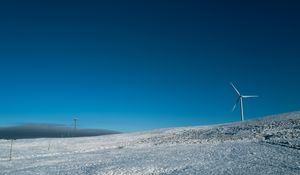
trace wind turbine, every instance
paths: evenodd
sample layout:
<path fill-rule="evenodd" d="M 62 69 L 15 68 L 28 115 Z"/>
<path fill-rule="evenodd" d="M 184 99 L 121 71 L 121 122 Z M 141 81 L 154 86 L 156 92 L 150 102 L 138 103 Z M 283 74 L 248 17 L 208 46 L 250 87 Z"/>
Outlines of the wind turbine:
<path fill-rule="evenodd" d="M 75 137 L 77 133 L 77 122 L 78 118 L 75 118 L 73 119 L 74 123 L 74 128 L 73 132 L 74 136 Z"/>
<path fill-rule="evenodd" d="M 238 100 L 237 98 L 236 102 L 233 107 L 232 111 L 234 111 L 238 103 L 240 103 L 240 109 L 241 117 L 241 121 L 245 120 L 244 119 L 244 114 L 243 103 L 243 99 L 250 98 L 255 98 L 259 96 L 255 95 L 241 95 L 241 94 L 234 85 L 233 83 L 230 83 L 233 88 L 237 94 L 238 96 Z"/>
<path fill-rule="evenodd" d="M 77 126 L 77 122 L 78 118 L 75 118 L 73 119 L 74 123 L 74 129 L 76 132 Z"/>

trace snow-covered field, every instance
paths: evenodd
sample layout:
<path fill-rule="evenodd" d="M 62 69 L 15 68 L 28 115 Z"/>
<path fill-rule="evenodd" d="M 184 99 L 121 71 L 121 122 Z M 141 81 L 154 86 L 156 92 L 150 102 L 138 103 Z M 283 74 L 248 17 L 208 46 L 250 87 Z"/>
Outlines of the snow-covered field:
<path fill-rule="evenodd" d="M 199 174 L 203 175 L 230 174 L 252 175 L 265 174 L 277 174 L 300 175 L 300 112 L 295 112 L 249 121 L 221 125 L 164 129 L 157 130 L 146 132 L 79 138 L 35 139 L 30 139 L 16 140 L 13 145 L 12 161 L 8 161 L 9 157 L 10 141 L 6 140 L 0 140 L 0 174 L 14 174 L 18 175 L 29 174 L 47 174 L 51 175 L 62 174 L 68 174 L 72 175 L 81 174 L 103 174 L 107 175 L 114 174 L 118 175 L 125 174 L 131 175 L 140 174 L 146 175 L 150 174 L 154 175 L 159 174 L 169 175 L 174 174 Z"/>

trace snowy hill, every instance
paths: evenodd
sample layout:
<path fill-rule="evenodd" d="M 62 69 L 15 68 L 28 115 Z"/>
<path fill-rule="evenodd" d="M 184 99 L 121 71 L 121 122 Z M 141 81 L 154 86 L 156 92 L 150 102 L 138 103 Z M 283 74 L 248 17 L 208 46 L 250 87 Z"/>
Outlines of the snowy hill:
<path fill-rule="evenodd" d="M 253 120 L 220 125 L 166 129 L 163 129 L 146 132 L 100 136 L 96 137 L 74 138 L 28 139 L 16 140 L 13 145 L 12 161 L 8 161 L 10 144 L 9 140 L 0 140 L 0 174 L 47 174 L 51 175 L 60 174 L 68 174 L 72 175 L 81 174 L 103 174 L 107 175 L 114 174 L 126 174 L 130 175 L 139 174 L 143 175 L 150 174 L 173 175 L 180 174 L 215 174 L 251 174 L 255 175 L 260 174 L 279 174 L 300 175 L 300 112 L 294 112 Z"/>

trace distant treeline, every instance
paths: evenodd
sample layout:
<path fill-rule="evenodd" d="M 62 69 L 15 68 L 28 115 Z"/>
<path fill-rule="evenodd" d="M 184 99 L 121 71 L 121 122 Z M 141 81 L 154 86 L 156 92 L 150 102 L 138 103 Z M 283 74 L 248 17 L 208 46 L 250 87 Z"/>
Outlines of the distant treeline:
<path fill-rule="evenodd" d="M 24 125 L 8 127 L 4 127 L 0 128 L 0 139 L 16 139 L 37 138 L 50 138 L 71 137 L 77 137 L 92 136 L 96 136 L 121 133 L 120 132 L 101 129 L 77 129 L 61 126 L 63 125 L 58 125 L 38 124 L 26 124 Z"/>

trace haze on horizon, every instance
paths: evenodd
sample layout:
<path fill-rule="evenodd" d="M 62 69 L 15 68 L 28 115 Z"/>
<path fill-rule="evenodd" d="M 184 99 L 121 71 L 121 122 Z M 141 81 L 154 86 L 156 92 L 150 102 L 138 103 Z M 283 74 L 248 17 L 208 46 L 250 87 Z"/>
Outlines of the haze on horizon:
<path fill-rule="evenodd" d="M 245 118 L 249 119 L 267 115 L 300 110 L 300 68 L 300 21 L 299 2 L 290 0 L 284 1 L 214 1 L 204 2 L 188 0 L 184 1 L 117 1 L 41 0 L 14 1 L 0 2 L 0 81 L 0 126 L 4 127 L 22 123 L 57 123 L 71 126 L 73 117 L 79 117 L 78 128 L 100 128 L 121 131 L 133 131 L 180 126 L 203 125 L 239 121 L 239 111 L 230 112 L 237 96 L 228 83 L 233 81 L 242 93 L 260 95 L 258 99 L 245 101 Z"/>

